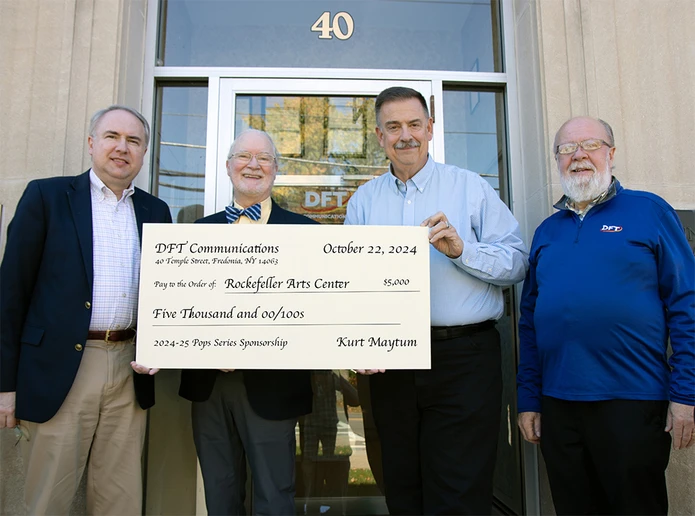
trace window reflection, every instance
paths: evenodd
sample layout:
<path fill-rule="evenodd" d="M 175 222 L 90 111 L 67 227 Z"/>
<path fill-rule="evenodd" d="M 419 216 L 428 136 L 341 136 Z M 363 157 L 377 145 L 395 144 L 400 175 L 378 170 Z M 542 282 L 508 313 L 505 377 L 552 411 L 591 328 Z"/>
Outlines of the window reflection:
<path fill-rule="evenodd" d="M 207 86 L 166 86 L 159 88 L 160 101 L 156 126 L 155 157 L 153 172 L 153 193 L 169 204 L 174 222 L 181 223 L 193 222 L 203 216 L 207 115 Z"/>
<path fill-rule="evenodd" d="M 476 61 L 480 72 L 502 72 L 499 21 L 499 0 L 443 0 L 439 1 L 379 0 L 310 1 L 208 0 L 161 0 L 161 32 L 163 36 L 157 61 L 158 66 L 209 66 L 404 69 L 471 71 Z M 347 18 L 352 21 L 353 31 L 348 31 Z M 324 30 L 314 26 L 318 23 Z"/>
<path fill-rule="evenodd" d="M 324 102 L 326 111 L 325 118 L 326 129 L 324 137 L 324 154 L 330 157 L 343 158 L 355 158 L 362 159 L 367 158 L 367 148 L 368 132 L 367 121 L 374 109 L 374 105 L 371 99 L 359 98 L 337 98 L 325 98 Z"/>
<path fill-rule="evenodd" d="M 503 93 L 462 88 L 443 90 L 446 162 L 478 173 L 498 191 L 502 200 L 509 204 L 506 178 L 508 178 L 505 135 L 504 98 Z M 520 444 L 513 417 L 516 398 L 515 386 L 516 362 L 514 341 L 515 311 L 508 309 L 496 325 L 501 336 L 503 383 L 501 421 L 494 481 L 496 499 L 519 511 L 522 498 L 521 487 L 522 483 L 519 456 Z M 505 289 L 505 298 L 509 304 L 513 296 L 510 289 Z"/>
<path fill-rule="evenodd" d="M 368 383 L 367 377 L 360 377 L 350 370 L 322 370 L 312 372 L 313 412 L 298 419 L 297 431 L 296 486 L 296 503 L 299 514 L 387 514 L 382 492 L 380 448 L 370 409 Z"/>
<path fill-rule="evenodd" d="M 280 157 L 278 164 L 280 175 L 342 175 L 359 176 L 354 179 L 370 179 L 385 172 L 388 167 L 387 160 L 373 130 L 376 124 L 374 97 L 351 97 L 238 95 L 236 102 L 235 135 L 250 127 L 268 132 L 276 144 Z"/>
<path fill-rule="evenodd" d="M 360 184 L 388 170 L 388 161 L 378 142 L 374 130 L 376 121 L 373 96 L 284 96 L 240 95 L 236 97 L 235 124 L 235 135 L 250 127 L 268 132 L 276 144 L 280 155 L 278 161 L 278 180 L 272 196 L 282 207 L 307 216 L 322 223 L 343 224 L 348 200 Z M 330 186 L 312 180 L 312 176 L 340 176 L 340 186 Z M 282 183 L 283 178 L 292 178 L 292 187 Z"/>
<path fill-rule="evenodd" d="M 501 194 L 502 199 L 506 201 L 506 194 L 503 183 L 500 179 L 506 177 L 504 134 L 502 101 L 503 97 L 501 93 L 466 89 L 448 90 L 443 91 L 444 117 L 444 137 L 446 153 L 446 162 L 478 173 L 489 182 L 491 186 Z"/>
<path fill-rule="evenodd" d="M 276 185 L 273 189 L 272 198 L 282 207 L 290 211 L 302 214 L 322 224 L 343 224 L 348 200 L 357 189 L 357 185 L 349 186 L 310 186 L 302 185 L 284 186 Z M 359 180 L 358 184 L 364 182 Z"/>

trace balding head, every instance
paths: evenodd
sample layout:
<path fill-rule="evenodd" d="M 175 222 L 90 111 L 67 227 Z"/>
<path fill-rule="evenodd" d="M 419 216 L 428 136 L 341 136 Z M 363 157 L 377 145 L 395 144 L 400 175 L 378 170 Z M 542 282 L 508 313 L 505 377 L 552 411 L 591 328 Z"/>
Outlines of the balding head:
<path fill-rule="evenodd" d="M 579 116 L 568 120 L 560 127 L 555 136 L 553 150 L 555 152 L 559 144 L 568 141 L 562 138 L 564 132 L 572 130 L 576 126 L 586 127 L 590 128 L 592 125 L 596 130 L 596 137 L 605 140 L 611 148 L 615 145 L 613 131 L 610 125 L 602 119 L 585 116 Z"/>

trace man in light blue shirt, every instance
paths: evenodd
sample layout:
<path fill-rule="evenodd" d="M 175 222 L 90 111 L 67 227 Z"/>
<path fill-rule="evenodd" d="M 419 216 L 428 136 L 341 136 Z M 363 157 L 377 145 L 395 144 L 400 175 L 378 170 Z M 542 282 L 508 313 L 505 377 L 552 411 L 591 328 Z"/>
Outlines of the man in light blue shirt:
<path fill-rule="evenodd" d="M 457 167 L 433 162 L 428 153 L 428 143 L 432 138 L 432 123 L 424 97 L 410 88 L 395 87 L 382 91 L 376 99 L 377 137 L 391 163 L 390 171 L 360 187 L 349 201 L 345 224 L 429 226 L 430 230 L 430 250 L 432 369 L 413 371 L 363 371 L 371 376 L 370 383 L 374 417 L 381 441 L 386 499 L 390 514 L 490 514 L 492 502 L 492 484 L 500 420 L 502 388 L 500 338 L 494 323 L 504 312 L 502 288 L 524 279 L 528 264 L 527 251 L 520 237 L 519 225 L 493 189 L 479 175 Z"/>

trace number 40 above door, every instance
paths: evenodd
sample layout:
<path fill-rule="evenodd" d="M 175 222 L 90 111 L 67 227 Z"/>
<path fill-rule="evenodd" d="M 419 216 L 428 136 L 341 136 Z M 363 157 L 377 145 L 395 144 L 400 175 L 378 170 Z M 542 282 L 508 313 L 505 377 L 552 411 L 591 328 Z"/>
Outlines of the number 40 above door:
<path fill-rule="evenodd" d="M 354 29 L 354 21 L 350 14 L 346 12 L 337 12 L 331 20 L 331 13 L 326 11 L 315 21 L 311 28 L 311 31 L 320 33 L 319 39 L 332 39 L 334 36 L 342 41 L 348 39 L 352 36 Z M 345 26 L 341 25 L 341 19 Z"/>

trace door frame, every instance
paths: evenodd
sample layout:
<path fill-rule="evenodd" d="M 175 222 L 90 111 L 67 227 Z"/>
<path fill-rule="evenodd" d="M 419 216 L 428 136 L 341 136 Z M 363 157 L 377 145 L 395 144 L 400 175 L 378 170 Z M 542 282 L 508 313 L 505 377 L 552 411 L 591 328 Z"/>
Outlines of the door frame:
<path fill-rule="evenodd" d="M 504 66 L 502 72 L 484 72 L 437 70 L 349 69 L 245 67 L 167 66 L 157 62 L 156 56 L 159 40 L 158 28 L 160 17 L 161 0 L 142 0 L 146 14 L 146 27 L 144 37 L 144 62 L 141 76 L 128 77 L 134 88 L 140 88 L 141 110 L 150 121 L 155 120 L 155 92 L 159 81 L 207 80 L 209 95 L 214 89 L 218 96 L 210 94 L 208 108 L 219 103 L 220 77 L 255 77 L 270 80 L 282 77 L 286 78 L 343 79 L 370 80 L 376 77 L 396 81 L 424 80 L 433 83 L 435 106 L 443 106 L 442 83 L 501 87 L 505 94 L 508 165 L 507 175 L 510 207 L 530 241 L 532 233 L 528 220 L 529 214 L 528 203 L 535 189 L 528 193 L 528 171 L 524 169 L 521 132 L 522 110 L 518 84 L 520 80 L 517 69 L 518 54 L 526 49 L 517 47 L 517 33 L 528 17 L 512 0 L 497 0 L 499 4 L 503 48 L 502 57 Z M 522 441 L 521 458 L 524 512 L 530 514 L 539 513 L 541 505 L 538 447 Z M 146 160 L 140 173 L 134 181 L 135 185 L 150 192 L 152 177 L 150 160 Z M 208 118 L 207 135 L 217 134 L 217 109 L 214 118 Z M 431 149 L 441 163 L 446 161 L 443 149 Z M 527 116 L 535 116 L 539 106 L 526 106 Z M 443 117 L 439 109 L 436 120 L 443 132 Z M 204 513 L 204 501 L 198 506 L 200 515 Z M 519 295 L 514 300 L 514 306 L 518 313 Z M 443 136 L 435 139 L 443 146 Z M 204 497 L 199 485 L 198 498 Z M 211 164 L 214 171 L 221 162 Z M 211 162 L 206 155 L 206 166 Z"/>
<path fill-rule="evenodd" d="M 394 86 L 406 86 L 419 91 L 427 101 L 434 95 L 436 105 L 437 93 L 441 98 L 441 82 L 436 93 L 434 81 L 414 80 L 410 81 L 381 79 L 346 79 L 253 78 L 215 77 L 210 79 L 208 93 L 208 125 L 207 138 L 204 213 L 208 215 L 221 210 L 230 203 L 232 192 L 232 186 L 225 167 L 226 157 L 230 145 L 235 137 L 234 130 L 236 102 L 236 95 L 298 95 L 354 96 L 376 95 L 386 88 Z M 298 185 L 337 186 L 343 184 L 341 176 L 283 176 L 279 175 L 274 183 L 279 186 Z M 444 153 L 444 125 L 435 123 L 430 152 L 433 158 L 442 160 Z"/>

